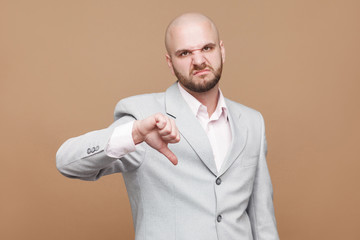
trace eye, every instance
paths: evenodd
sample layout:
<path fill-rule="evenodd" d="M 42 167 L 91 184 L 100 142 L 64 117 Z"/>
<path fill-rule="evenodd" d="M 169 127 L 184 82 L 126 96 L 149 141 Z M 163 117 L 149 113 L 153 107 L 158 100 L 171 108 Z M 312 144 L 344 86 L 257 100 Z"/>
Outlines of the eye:
<path fill-rule="evenodd" d="M 210 46 L 205 46 L 204 48 L 203 46 L 203 51 L 208 51 L 212 50 L 212 47 Z"/>
<path fill-rule="evenodd" d="M 180 53 L 179 56 L 187 56 L 191 53 L 188 51 L 184 51 Z"/>

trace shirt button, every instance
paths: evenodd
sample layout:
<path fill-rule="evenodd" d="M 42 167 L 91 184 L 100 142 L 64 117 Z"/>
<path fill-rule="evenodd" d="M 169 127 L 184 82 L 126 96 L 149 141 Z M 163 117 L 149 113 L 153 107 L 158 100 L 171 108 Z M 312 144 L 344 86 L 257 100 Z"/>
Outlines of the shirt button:
<path fill-rule="evenodd" d="M 217 217 L 217 222 L 221 222 L 222 221 L 222 217 L 223 216 L 219 215 Z"/>
<path fill-rule="evenodd" d="M 217 178 L 216 180 L 216 184 L 219 185 L 220 185 L 222 181 L 221 178 Z"/>

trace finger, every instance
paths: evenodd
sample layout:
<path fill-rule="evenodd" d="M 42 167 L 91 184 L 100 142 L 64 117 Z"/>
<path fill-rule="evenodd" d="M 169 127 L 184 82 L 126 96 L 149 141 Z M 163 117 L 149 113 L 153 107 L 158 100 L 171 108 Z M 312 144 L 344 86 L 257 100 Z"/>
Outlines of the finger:
<path fill-rule="evenodd" d="M 164 147 L 160 149 L 159 148 L 159 152 L 163 154 L 166 157 L 175 165 L 177 165 L 178 161 L 178 160 L 174 153 L 166 146 Z"/>
<path fill-rule="evenodd" d="M 167 135 L 163 136 L 161 136 L 162 140 L 169 143 L 174 143 L 179 142 L 180 138 L 178 132 L 175 131 L 177 130 L 173 130 L 173 132 Z"/>
<path fill-rule="evenodd" d="M 180 139 L 180 132 L 177 128 L 177 137 L 176 139 L 179 143 Z"/>
<path fill-rule="evenodd" d="M 163 141 L 167 142 L 168 143 L 172 143 L 176 142 L 175 139 L 176 141 L 176 136 L 175 134 L 172 134 L 164 136 L 161 137 Z"/>
<path fill-rule="evenodd" d="M 176 137 L 175 139 L 167 141 L 167 143 L 178 143 L 180 141 L 180 137 Z"/>
<path fill-rule="evenodd" d="M 164 117 L 166 121 L 166 124 L 163 129 L 160 129 L 159 132 L 160 135 L 163 136 L 171 135 L 173 130 L 172 127 L 173 129 L 170 119 L 168 117 Z"/>
<path fill-rule="evenodd" d="M 170 119 L 171 127 L 171 133 L 170 133 L 167 135 L 161 136 L 161 138 L 165 141 L 169 143 L 176 143 L 180 141 L 180 134 L 174 120 L 172 119 Z"/>
<path fill-rule="evenodd" d="M 171 119 L 172 127 L 173 127 L 173 131 L 174 131 L 176 135 L 175 139 L 176 141 L 180 141 L 180 133 L 174 119 Z"/>
<path fill-rule="evenodd" d="M 171 120 L 172 128 L 172 136 L 175 136 L 171 139 L 170 143 L 176 143 L 180 141 L 180 133 L 178 129 L 174 119 L 169 119 Z"/>
<path fill-rule="evenodd" d="M 155 119 L 157 128 L 161 130 L 162 129 L 165 127 L 166 127 L 167 123 L 166 117 L 159 113 L 155 115 Z"/>

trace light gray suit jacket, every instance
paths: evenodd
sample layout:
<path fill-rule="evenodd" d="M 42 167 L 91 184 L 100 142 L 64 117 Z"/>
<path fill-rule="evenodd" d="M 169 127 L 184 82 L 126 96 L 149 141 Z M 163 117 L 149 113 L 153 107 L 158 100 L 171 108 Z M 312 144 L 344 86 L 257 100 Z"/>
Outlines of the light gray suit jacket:
<path fill-rule="evenodd" d="M 95 131 L 67 140 L 57 152 L 57 167 L 62 174 L 68 177 L 86 180 L 95 180 L 104 175 L 122 172 L 127 189 L 132 211 L 136 240 L 272 240 L 279 239 L 277 231 L 273 207 L 272 186 L 266 162 L 266 143 L 263 118 L 259 112 L 227 99 L 226 104 L 229 111 L 229 118 L 233 139 L 230 149 L 220 170 L 217 171 L 209 141 L 206 134 L 180 93 L 176 83 L 164 93 L 149 94 L 131 97 L 122 100 L 116 106 L 114 123 L 106 129 Z M 142 119 L 158 112 L 166 114 L 174 119 L 181 134 L 180 143 L 168 145 L 178 158 L 179 162 L 176 167 L 161 154 L 144 143 L 137 145 L 136 150 L 119 159 L 110 158 L 105 154 L 104 149 L 115 127 L 135 119 Z"/>

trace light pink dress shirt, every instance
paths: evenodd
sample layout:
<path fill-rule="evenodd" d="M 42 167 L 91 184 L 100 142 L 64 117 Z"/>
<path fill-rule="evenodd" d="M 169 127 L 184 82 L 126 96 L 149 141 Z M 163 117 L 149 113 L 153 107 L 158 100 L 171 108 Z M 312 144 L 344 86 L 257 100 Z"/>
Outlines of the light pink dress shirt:
<path fill-rule="evenodd" d="M 232 140 L 231 131 L 228 116 L 228 112 L 222 92 L 219 89 L 219 97 L 216 109 L 210 117 L 208 116 L 207 107 L 202 104 L 194 97 L 190 94 L 178 83 L 179 90 L 185 101 L 189 106 L 191 110 L 196 117 L 206 133 L 211 145 L 217 169 L 219 171 L 224 160 Z M 135 150 L 135 145 L 132 138 L 132 133 L 133 121 L 126 124 L 116 127 L 108 143 L 106 150 L 107 155 L 114 158 L 119 158 L 128 153 Z"/>
<path fill-rule="evenodd" d="M 217 106 L 213 114 L 209 117 L 207 110 L 207 107 L 202 104 L 194 97 L 189 93 L 178 83 L 179 89 L 181 94 L 189 106 L 191 110 L 196 117 L 203 128 L 207 135 L 212 148 L 213 153 L 217 169 L 219 171 L 224 160 L 226 156 L 227 152 L 232 140 L 230 125 L 228 120 L 228 116 L 227 109 L 223 95 L 220 89 L 219 92 L 219 96 Z"/>

